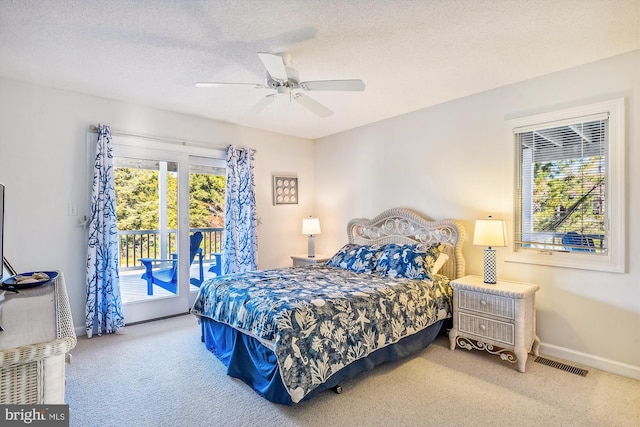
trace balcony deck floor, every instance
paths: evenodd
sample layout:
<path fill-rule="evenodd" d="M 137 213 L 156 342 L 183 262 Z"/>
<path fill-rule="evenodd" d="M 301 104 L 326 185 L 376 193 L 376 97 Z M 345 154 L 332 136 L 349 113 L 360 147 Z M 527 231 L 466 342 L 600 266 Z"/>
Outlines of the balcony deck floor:
<path fill-rule="evenodd" d="M 120 288 L 123 305 L 124 304 L 161 298 L 174 297 L 174 294 L 154 284 L 153 295 L 147 295 L 147 281 L 141 278 L 144 271 L 143 269 L 137 269 L 135 270 L 120 271 Z M 208 272 L 208 265 L 204 265 L 204 280 L 215 276 L 215 274 Z M 198 277 L 198 266 L 191 266 L 190 277 Z M 190 292 L 197 292 L 199 288 L 190 284 Z"/>

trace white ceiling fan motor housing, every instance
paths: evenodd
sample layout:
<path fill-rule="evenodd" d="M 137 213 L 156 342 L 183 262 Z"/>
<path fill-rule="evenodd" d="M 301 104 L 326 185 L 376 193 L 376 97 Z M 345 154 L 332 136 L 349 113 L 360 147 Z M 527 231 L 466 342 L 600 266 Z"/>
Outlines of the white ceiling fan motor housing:
<path fill-rule="evenodd" d="M 287 75 L 287 80 L 285 81 L 274 79 L 267 73 L 266 81 L 266 85 L 271 88 L 275 89 L 279 89 L 281 87 L 285 87 L 289 89 L 293 89 L 298 88 L 299 82 L 298 72 L 293 68 L 289 67 L 285 67 Z"/>

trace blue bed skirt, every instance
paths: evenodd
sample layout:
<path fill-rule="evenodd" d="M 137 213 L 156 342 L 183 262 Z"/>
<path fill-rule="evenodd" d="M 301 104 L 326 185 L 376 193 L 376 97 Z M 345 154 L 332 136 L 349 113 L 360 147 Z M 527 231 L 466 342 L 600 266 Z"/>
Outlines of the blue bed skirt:
<path fill-rule="evenodd" d="M 263 345 L 255 338 L 245 335 L 226 325 L 205 317 L 200 317 L 202 332 L 202 339 L 208 349 L 222 361 L 227 368 L 227 375 L 240 379 L 249 385 L 260 395 L 273 402 L 288 405 L 293 403 L 282 382 L 276 357 L 274 352 Z M 372 353 L 367 357 L 353 362 L 332 376 L 324 383 L 305 396 L 303 400 L 307 400 L 327 389 L 334 387 L 359 374 L 369 370 L 381 363 L 394 361 L 417 352 L 430 344 L 438 335 L 445 321 L 442 320 L 416 334 L 403 338 L 396 344 L 379 349 Z"/>

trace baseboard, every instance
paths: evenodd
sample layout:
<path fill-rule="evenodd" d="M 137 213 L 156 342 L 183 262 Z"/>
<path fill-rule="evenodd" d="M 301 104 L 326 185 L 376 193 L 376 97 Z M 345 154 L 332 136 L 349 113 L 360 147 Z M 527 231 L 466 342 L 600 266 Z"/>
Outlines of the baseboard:
<path fill-rule="evenodd" d="M 75 326 L 75 328 L 74 329 L 77 337 L 86 336 L 87 334 L 86 328 L 83 326 Z"/>
<path fill-rule="evenodd" d="M 562 347 L 544 343 L 541 343 L 540 349 L 540 353 L 550 356 L 559 358 L 568 361 L 578 363 L 587 367 L 590 367 L 637 380 L 640 380 L 640 367 L 627 364 L 593 355 L 580 352 Z"/>
<path fill-rule="evenodd" d="M 81 337 L 89 335 L 87 333 L 87 332 L 86 328 L 83 326 L 75 326 L 74 329 L 75 332 L 77 337 Z M 96 334 L 95 334 L 96 336 L 98 335 Z"/>
<path fill-rule="evenodd" d="M 124 326 L 132 326 L 159 320 L 169 319 L 175 317 L 182 316 L 190 314 L 190 311 L 187 312 L 174 314 L 146 320 L 136 322 L 128 323 Z M 74 329 L 75 332 L 78 337 L 82 336 L 86 336 L 87 334 L 86 328 L 83 326 L 75 326 Z"/>

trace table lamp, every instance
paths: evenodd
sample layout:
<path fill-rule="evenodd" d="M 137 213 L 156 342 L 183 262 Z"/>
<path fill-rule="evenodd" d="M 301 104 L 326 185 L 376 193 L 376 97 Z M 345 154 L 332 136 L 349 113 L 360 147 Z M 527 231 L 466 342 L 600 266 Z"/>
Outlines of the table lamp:
<path fill-rule="evenodd" d="M 473 245 L 488 246 L 484 251 L 484 283 L 491 284 L 496 284 L 496 251 L 491 247 L 503 247 L 507 245 L 506 236 L 506 228 L 504 220 L 497 219 L 493 219 L 490 215 L 488 220 L 476 220 L 475 225 Z"/>
<path fill-rule="evenodd" d="M 308 235 L 308 257 L 311 258 L 315 257 L 315 246 L 314 235 L 321 234 L 319 219 L 312 217 L 303 219 L 302 227 L 302 234 Z"/>

